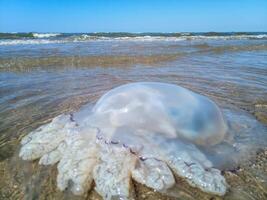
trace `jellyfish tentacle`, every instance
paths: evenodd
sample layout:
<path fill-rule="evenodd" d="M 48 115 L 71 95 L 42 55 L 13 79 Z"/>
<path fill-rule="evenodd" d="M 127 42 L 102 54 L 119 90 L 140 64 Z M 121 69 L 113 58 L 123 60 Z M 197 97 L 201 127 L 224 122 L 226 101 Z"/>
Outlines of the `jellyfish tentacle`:
<path fill-rule="evenodd" d="M 174 172 L 180 176 L 181 177 L 186 178 L 186 181 L 192 186 L 197 187 L 203 191 L 206 192 L 219 195 L 221 196 L 225 194 L 227 189 L 227 185 L 225 180 L 223 176 L 221 175 L 219 170 L 211 168 L 209 169 L 204 169 L 199 163 L 195 162 L 189 163 L 179 160 L 172 159 L 171 161 L 168 161 L 170 166 Z"/>
<path fill-rule="evenodd" d="M 163 144 L 163 151 L 164 159 L 173 171 L 179 176 L 185 178 L 188 183 L 192 186 L 200 188 L 202 191 L 219 195 L 221 196 L 225 194 L 228 186 L 227 185 L 224 177 L 221 175 L 220 170 L 210 167 L 210 163 L 204 154 L 203 154 L 193 145 L 176 141 L 174 142 L 170 142 Z M 197 159 L 193 156 L 195 154 L 203 155 Z"/>
<path fill-rule="evenodd" d="M 171 187 L 175 184 L 175 180 L 170 169 L 169 168 L 163 161 L 158 160 L 155 158 L 141 158 L 136 166 L 136 168 L 132 171 L 132 175 L 133 179 L 140 183 L 141 183 L 157 191 L 164 191 Z"/>
<path fill-rule="evenodd" d="M 137 158 L 126 149 L 121 147 L 116 147 L 115 145 L 103 143 L 100 153 L 100 157 L 99 164 L 95 167 L 94 172 L 94 180 L 96 184 L 96 191 L 105 199 L 111 199 L 115 197 L 128 199 L 131 198 L 131 172 L 135 164 Z"/>
<path fill-rule="evenodd" d="M 21 144 L 23 145 L 20 151 L 19 155 L 22 159 L 27 160 L 33 160 L 39 158 L 48 153 L 55 150 L 59 145 L 65 139 L 67 132 L 75 126 L 73 122 L 70 121 L 70 119 L 69 115 L 60 115 L 52 120 L 51 122 L 34 131 L 28 135 L 23 138 Z"/>
<path fill-rule="evenodd" d="M 175 180 L 172 173 L 170 169 L 167 165 L 164 160 L 159 159 L 160 152 L 158 150 L 158 146 L 152 141 L 150 139 L 155 133 L 148 131 L 142 130 L 138 130 L 134 132 L 136 133 L 129 136 L 131 142 L 133 147 L 135 147 L 137 153 L 135 154 L 138 156 L 138 160 L 136 163 L 135 167 L 132 171 L 132 178 L 136 181 L 149 187 L 157 191 L 165 191 L 170 188 L 175 184 Z"/>
<path fill-rule="evenodd" d="M 162 137 L 158 135 L 149 136 L 151 140 L 149 142 L 149 148 L 145 148 L 142 153 L 146 157 L 153 157 L 166 163 L 174 173 L 183 178 L 192 186 L 197 187 L 206 192 L 221 195 L 225 194 L 228 186 L 226 183 L 225 178 L 221 175 L 220 170 L 213 168 L 212 164 L 202 152 L 194 145 L 185 141 L 177 139 L 169 139 Z"/>
<path fill-rule="evenodd" d="M 98 152 L 98 148 L 94 141 L 87 140 L 89 139 L 83 136 L 85 135 L 77 134 L 79 135 L 74 135 L 70 138 L 68 138 L 71 142 L 67 150 L 64 154 L 57 167 L 58 169 L 57 184 L 60 190 L 65 190 L 68 186 L 68 184 L 71 180 L 72 184 L 71 190 L 75 195 L 80 195 L 90 189 L 93 178 L 93 169 L 97 162 Z"/>
<path fill-rule="evenodd" d="M 40 158 L 39 163 L 41 165 L 52 165 L 58 162 L 63 156 L 64 152 L 67 148 L 67 145 L 65 141 L 62 141 L 58 146 L 58 147 L 51 151 L 45 154 Z"/>

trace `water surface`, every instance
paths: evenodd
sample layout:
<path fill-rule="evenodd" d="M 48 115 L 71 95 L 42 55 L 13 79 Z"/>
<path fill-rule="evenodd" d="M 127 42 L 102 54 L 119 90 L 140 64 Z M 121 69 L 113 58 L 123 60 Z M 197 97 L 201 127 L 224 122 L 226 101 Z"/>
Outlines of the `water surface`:
<path fill-rule="evenodd" d="M 157 81 L 177 84 L 207 96 L 211 98 L 224 108 L 239 110 L 257 120 L 260 126 L 266 127 L 267 121 L 267 33 L 192 33 L 170 34 L 130 34 L 122 33 L 114 34 L 100 33 L 98 34 L 60 34 L 56 35 L 38 34 L 25 35 L 15 34 L 0 35 L 0 161 L 5 162 L 15 156 L 19 147 L 19 138 L 61 113 L 77 110 L 80 106 L 89 102 L 93 104 L 101 95 L 112 88 L 125 83 L 141 81 Z M 266 178 L 267 174 L 260 175 Z"/>

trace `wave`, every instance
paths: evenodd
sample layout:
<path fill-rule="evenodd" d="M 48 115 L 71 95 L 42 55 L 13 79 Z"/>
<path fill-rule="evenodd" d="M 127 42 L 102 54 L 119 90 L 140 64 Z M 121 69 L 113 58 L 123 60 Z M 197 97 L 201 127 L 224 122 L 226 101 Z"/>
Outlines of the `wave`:
<path fill-rule="evenodd" d="M 102 41 L 176 41 L 185 40 L 186 38 L 177 37 L 155 36 L 146 35 L 144 36 L 125 36 L 115 37 L 99 36 L 95 36 L 84 34 L 83 34 L 79 36 L 74 36 L 73 39 L 74 42 L 91 41 L 89 40 Z M 68 38 L 69 40 L 70 42 L 70 38 Z"/>
<path fill-rule="evenodd" d="M 0 39 L 17 39 L 30 38 L 34 38 L 33 33 L 0 33 Z"/>
<path fill-rule="evenodd" d="M 29 56 L 21 57 L 0 57 L 0 70 L 22 70 L 37 68 L 50 67 L 54 68 L 69 67 L 100 67 L 129 66 L 133 66 L 137 64 L 146 65 L 159 64 L 167 62 L 171 62 L 181 58 L 196 56 L 201 55 L 211 55 L 213 54 L 218 55 L 226 53 L 246 52 L 261 51 L 267 51 L 267 44 L 245 45 L 236 46 L 232 45 L 228 46 L 211 46 L 207 44 L 203 43 L 203 44 L 192 45 L 189 47 L 195 47 L 194 51 L 186 52 L 173 52 L 167 53 L 163 49 L 163 53 L 152 53 L 140 55 L 139 54 L 133 55 L 126 54 L 122 55 L 104 54 L 106 55 L 86 55 L 82 56 L 74 55 L 57 55 L 51 54 L 50 56 L 44 55 L 38 55 L 41 57 L 33 57 Z"/>
<path fill-rule="evenodd" d="M 59 40 L 55 40 L 41 39 L 35 40 L 37 39 L 26 39 L 22 40 L 20 39 L 16 39 L 12 40 L 8 39 L 9 40 L 0 40 L 0 46 L 3 45 L 28 45 L 43 44 L 64 43 L 68 41 Z"/>
<path fill-rule="evenodd" d="M 236 45 L 218 46 L 211 46 L 203 44 L 199 45 L 192 45 L 195 47 L 201 49 L 196 53 L 209 53 L 220 54 L 230 52 L 238 52 L 247 51 L 245 52 L 254 51 L 262 51 L 260 50 L 266 51 L 267 49 L 267 44 L 263 44 L 245 45 Z"/>
<path fill-rule="evenodd" d="M 11 33 L 0 33 L 0 39 L 27 39 L 42 38 L 46 38 L 59 36 L 62 34 L 60 33 L 35 33 L 31 32 L 27 33 L 21 33 L 13 32 Z"/>
<path fill-rule="evenodd" d="M 194 40 L 199 39 L 216 39 L 229 40 L 233 40 L 250 39 L 265 39 L 263 40 L 267 39 L 267 34 L 260 34 L 258 35 L 230 35 L 226 36 L 216 35 L 205 35 L 191 36 L 186 38 L 189 39 L 196 39 Z"/>
<path fill-rule="evenodd" d="M 99 40 L 101 41 L 106 40 L 114 40 L 121 41 L 119 40 L 132 41 L 173 41 L 190 40 L 213 39 L 222 39 L 226 40 L 237 39 L 267 39 L 267 33 L 225 33 L 209 32 L 207 33 L 93 33 L 72 35 L 72 36 L 67 39 L 69 39 L 75 41 Z"/>
<path fill-rule="evenodd" d="M 36 38 L 44 38 L 55 37 L 61 35 L 60 33 L 33 33 L 33 37 Z"/>
<path fill-rule="evenodd" d="M 267 33 L 264 32 L 252 33 L 241 32 L 229 33 L 207 32 L 205 33 L 0 33 L 0 45 L 16 45 L 39 44 L 59 43 L 74 42 L 100 41 L 156 41 L 172 41 L 195 40 L 267 40 Z"/>
<path fill-rule="evenodd" d="M 184 56 L 184 54 L 179 54 L 175 54 L 155 55 L 125 55 L 113 56 L 109 55 L 99 56 L 57 56 L 34 58 L 25 57 L 9 58 L 0 58 L 0 71 L 3 70 L 5 71 L 8 70 L 14 71 L 13 70 L 23 71 L 32 69 L 37 68 L 47 68 L 52 67 L 53 69 L 59 67 L 59 68 L 66 67 L 97 67 L 95 66 L 102 67 L 118 67 L 133 66 L 137 64 L 148 65 L 160 63 L 165 62 L 172 61 L 180 57 Z"/>
<path fill-rule="evenodd" d="M 171 33 L 151 32 L 135 33 L 121 32 L 98 32 L 94 33 L 85 33 L 67 34 L 64 35 L 84 35 L 96 37 L 102 37 L 115 38 L 126 37 L 130 38 L 139 37 L 148 37 L 146 36 L 155 37 L 174 37 L 193 36 L 256 36 L 262 34 L 267 34 L 266 32 L 179 32 Z"/>

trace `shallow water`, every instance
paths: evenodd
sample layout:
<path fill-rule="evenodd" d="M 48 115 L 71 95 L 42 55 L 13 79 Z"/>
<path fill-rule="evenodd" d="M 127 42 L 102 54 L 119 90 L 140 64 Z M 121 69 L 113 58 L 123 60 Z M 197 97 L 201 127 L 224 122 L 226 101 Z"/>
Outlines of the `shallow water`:
<path fill-rule="evenodd" d="M 265 141 L 267 117 L 267 38 L 251 38 L 241 37 L 223 38 L 210 36 L 187 39 L 167 38 L 128 38 L 118 39 L 114 38 L 78 40 L 63 39 L 52 42 L 56 39 L 34 39 L 33 43 L 24 38 L 16 42 L 10 39 L 0 39 L 0 160 L 4 162 L 15 157 L 18 149 L 19 139 L 24 135 L 61 113 L 77 110 L 80 106 L 89 102 L 93 103 L 104 93 L 114 87 L 128 82 L 145 81 L 157 81 L 177 84 L 210 97 L 222 107 L 228 110 L 235 110 L 240 116 L 240 122 L 243 115 L 248 115 L 252 120 L 256 120 L 261 128 L 252 130 L 258 132 L 259 141 Z M 263 142 L 259 147 L 263 148 L 267 145 Z M 244 121 L 240 126 L 247 126 Z M 249 133 L 250 137 L 254 133 Z"/>

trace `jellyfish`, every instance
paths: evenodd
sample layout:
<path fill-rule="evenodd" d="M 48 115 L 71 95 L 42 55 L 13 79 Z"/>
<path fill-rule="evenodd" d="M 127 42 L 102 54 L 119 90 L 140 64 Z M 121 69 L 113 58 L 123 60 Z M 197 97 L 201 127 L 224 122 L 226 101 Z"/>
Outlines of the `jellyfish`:
<path fill-rule="evenodd" d="M 94 106 L 90 104 L 84 105 L 78 112 L 56 116 L 50 123 L 41 126 L 24 137 L 21 142 L 21 147 L 19 155 L 23 160 L 34 160 L 39 159 L 39 165 L 50 165 L 57 164 L 57 187 L 62 191 L 69 187 L 74 195 L 81 195 L 87 192 L 92 186 L 94 180 L 95 190 L 105 199 L 116 197 L 127 199 L 131 196 L 131 185 L 132 179 L 162 193 L 175 186 L 175 176 L 181 177 L 191 186 L 212 194 L 223 196 L 229 187 L 224 177 L 214 163 L 212 157 L 208 153 L 212 147 L 223 143 L 227 135 L 228 129 L 225 117 L 220 109 L 211 99 L 179 86 L 171 84 L 155 82 L 138 82 L 123 85 L 110 90 L 99 99 Z"/>

